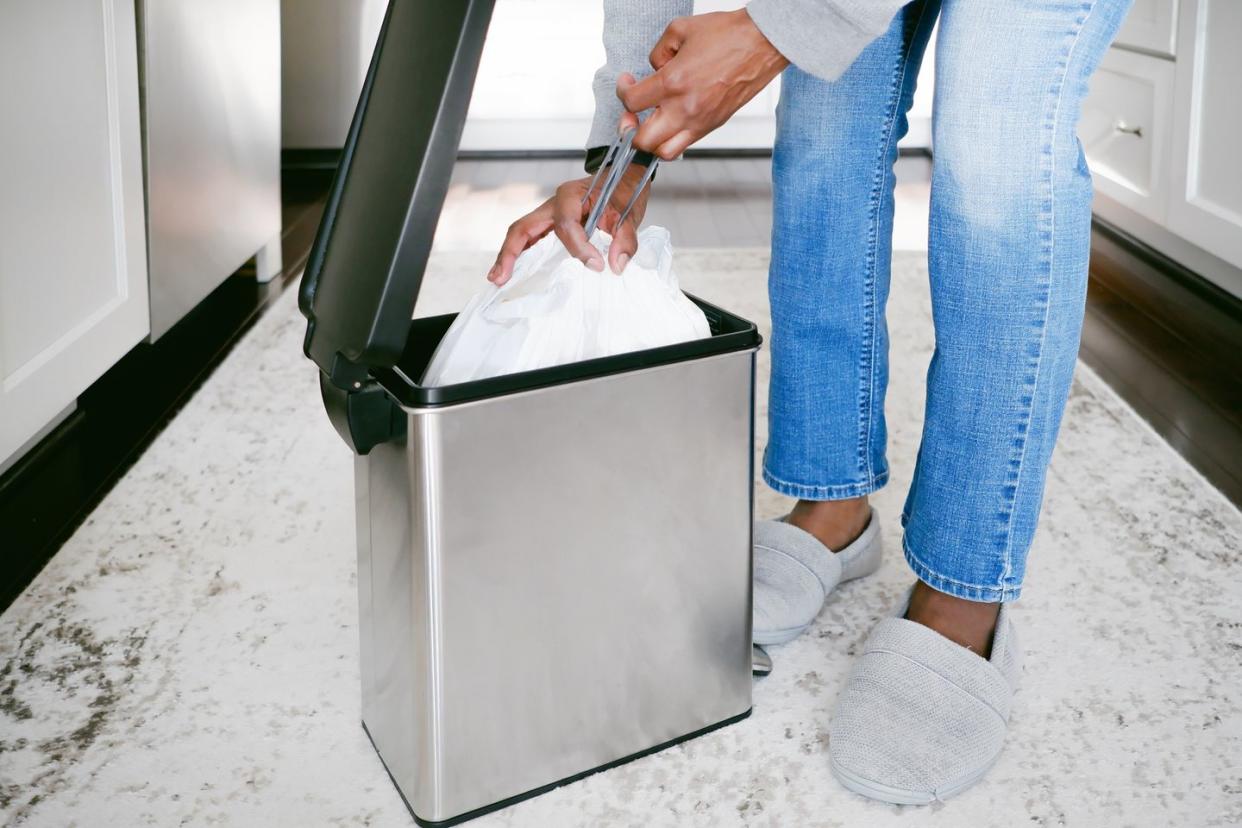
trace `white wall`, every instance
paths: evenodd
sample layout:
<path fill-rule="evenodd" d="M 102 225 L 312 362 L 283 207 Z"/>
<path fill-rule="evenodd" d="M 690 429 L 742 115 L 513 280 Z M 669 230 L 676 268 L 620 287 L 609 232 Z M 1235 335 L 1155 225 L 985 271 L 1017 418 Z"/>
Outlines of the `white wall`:
<path fill-rule="evenodd" d="M 464 149 L 581 149 L 595 108 L 590 84 L 595 71 L 604 61 L 602 3 L 577 0 L 499 0 L 482 61 L 462 144 Z M 779 90 L 773 85 L 742 109 L 729 123 L 701 142 L 699 146 L 730 147 L 770 146 L 774 133 L 774 110 Z M 742 5 L 729 0 L 699 0 L 695 9 L 703 13 Z"/>
<path fill-rule="evenodd" d="M 581 149 L 594 109 L 591 78 L 604 59 L 601 36 L 603 17 L 601 0 L 497 0 L 461 147 L 470 150 Z M 385 0 L 282 0 L 283 38 L 284 146 L 288 148 L 341 147 L 385 8 Z M 776 83 L 752 100 L 726 125 L 699 143 L 701 147 L 770 147 L 774 133 L 774 110 L 779 92 Z M 903 146 L 929 146 L 932 79 L 930 50 L 912 112 L 910 133 Z M 697 13 L 741 7 L 741 0 L 696 0 Z"/>
<path fill-rule="evenodd" d="M 532 149 L 581 148 L 595 107 L 590 85 L 593 74 L 605 59 L 602 43 L 602 2 L 577 0 L 499 0 L 485 49 L 462 144 L 465 149 Z M 770 147 L 775 133 L 774 113 L 780 86 L 775 83 L 740 110 L 731 121 L 696 145 L 702 148 Z M 911 129 L 902 146 L 930 147 L 934 39 L 921 73 L 910 117 Z M 696 13 L 734 9 L 745 5 L 739 0 L 695 0 Z"/>

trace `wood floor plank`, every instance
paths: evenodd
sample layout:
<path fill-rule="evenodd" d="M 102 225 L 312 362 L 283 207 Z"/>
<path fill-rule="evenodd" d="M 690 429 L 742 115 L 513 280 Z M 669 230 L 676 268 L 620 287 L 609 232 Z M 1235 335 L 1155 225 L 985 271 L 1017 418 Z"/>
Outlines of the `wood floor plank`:
<path fill-rule="evenodd" d="M 1181 274 L 1162 273 L 1153 259 L 1129 252 L 1112 234 L 1093 230 L 1091 272 L 1080 357 L 1097 372 L 1167 441 L 1235 503 L 1242 504 L 1242 382 L 1242 323 L 1222 305 L 1213 305 Z"/>

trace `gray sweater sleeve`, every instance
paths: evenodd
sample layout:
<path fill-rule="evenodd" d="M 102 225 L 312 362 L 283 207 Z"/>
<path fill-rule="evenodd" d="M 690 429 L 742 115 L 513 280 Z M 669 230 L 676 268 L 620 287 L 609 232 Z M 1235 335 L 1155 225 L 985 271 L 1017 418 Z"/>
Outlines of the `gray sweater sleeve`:
<path fill-rule="evenodd" d="M 835 80 L 851 65 L 868 44 L 887 30 L 897 12 L 911 0 L 750 0 L 746 8 L 758 28 L 786 59 L 803 71 L 825 80 Z"/>
<path fill-rule="evenodd" d="M 621 74 L 628 72 L 640 79 L 651 74 L 653 70 L 649 61 L 650 53 L 672 18 L 693 14 L 693 0 L 604 0 L 604 42 L 606 63 L 595 72 L 593 88 L 596 105 L 594 117 L 586 148 L 608 145 L 616 138 L 618 124 L 625 109 L 616 95 L 616 81 Z"/>
<path fill-rule="evenodd" d="M 792 63 L 807 73 L 831 81 L 844 72 L 871 41 L 885 32 L 897 11 L 911 0 L 750 0 L 746 10 L 762 33 Z M 693 0 L 604 0 L 604 43 L 607 63 L 594 74 L 595 115 L 586 147 L 609 145 L 614 139 L 623 108 L 615 93 L 616 78 L 626 71 L 641 79 L 652 72 L 648 56 L 671 19 L 693 13 Z"/>

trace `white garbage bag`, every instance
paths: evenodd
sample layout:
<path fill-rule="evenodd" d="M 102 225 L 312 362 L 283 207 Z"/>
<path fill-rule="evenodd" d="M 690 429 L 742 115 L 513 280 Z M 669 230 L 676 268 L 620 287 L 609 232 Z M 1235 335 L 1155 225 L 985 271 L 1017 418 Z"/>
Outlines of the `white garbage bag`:
<path fill-rule="evenodd" d="M 490 285 L 472 298 L 447 331 L 422 378 L 422 386 L 435 387 L 677 343 L 710 336 L 709 324 L 703 312 L 681 292 L 672 267 L 673 254 L 667 229 L 651 226 L 640 231 L 637 251 L 621 275 L 614 274 L 606 265 L 603 272 L 595 272 L 574 258 L 551 233 L 517 258 L 511 279 L 501 287 Z M 601 229 L 592 240 L 602 250 L 605 263 L 611 238 Z"/>

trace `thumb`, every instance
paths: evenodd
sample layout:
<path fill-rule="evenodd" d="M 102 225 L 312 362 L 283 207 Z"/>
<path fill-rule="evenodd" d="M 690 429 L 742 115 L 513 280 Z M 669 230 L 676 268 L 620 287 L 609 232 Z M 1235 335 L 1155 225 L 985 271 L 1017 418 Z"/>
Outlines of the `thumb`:
<path fill-rule="evenodd" d="M 638 80 L 634 75 L 628 72 L 623 72 L 618 77 L 616 83 L 616 91 L 617 97 L 621 100 L 624 106 L 625 100 L 625 96 L 631 88 L 638 84 Z M 627 107 L 626 112 L 631 113 Z M 623 132 L 624 130 L 618 130 Z"/>
<path fill-rule="evenodd" d="M 608 253 L 610 269 L 616 274 L 622 274 L 637 248 L 637 222 L 631 214 L 620 226 L 616 227 Z"/>

